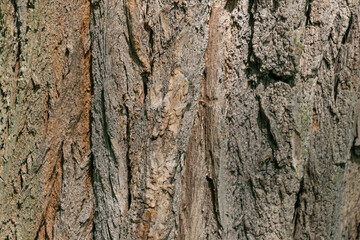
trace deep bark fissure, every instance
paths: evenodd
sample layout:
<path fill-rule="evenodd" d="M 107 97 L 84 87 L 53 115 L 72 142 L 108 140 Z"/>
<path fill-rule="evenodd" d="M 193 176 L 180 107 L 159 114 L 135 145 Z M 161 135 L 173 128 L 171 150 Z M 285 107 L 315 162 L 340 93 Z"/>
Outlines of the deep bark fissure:
<path fill-rule="evenodd" d="M 356 238 L 354 239 L 360 239 L 360 223 L 359 221 L 357 228 L 356 229 L 357 233 L 356 234 Z"/>
<path fill-rule="evenodd" d="M 126 156 L 127 177 L 127 188 L 128 194 L 127 205 L 128 211 L 131 207 L 132 195 L 131 190 L 132 170 L 130 155 L 131 129 L 131 124 L 129 107 L 127 106 L 127 102 L 128 100 L 124 94 L 122 98 L 123 102 L 123 106 L 125 111 L 126 121 L 126 127 L 125 131 L 126 137 L 125 135 L 126 152 L 125 156 Z M 129 78 L 126 66 L 124 64 L 123 68 L 125 73 L 126 79 L 126 93 L 130 92 L 129 91 Z M 144 81 L 143 76 L 142 78 L 144 86 L 144 92 L 146 91 L 146 94 L 144 93 L 144 101 L 145 103 L 147 92 L 146 84 Z"/>
<path fill-rule="evenodd" d="M 275 12 L 277 11 L 280 5 L 279 2 L 279 0 L 272 0 L 273 8 L 272 6 L 272 11 Z"/>
<path fill-rule="evenodd" d="M 305 20 L 305 25 L 307 26 L 312 24 L 311 21 L 311 12 L 312 4 L 313 0 L 306 0 L 305 12 L 306 22 Z"/>
<path fill-rule="evenodd" d="M 353 22 L 353 14 L 351 13 L 349 21 L 348 26 L 342 40 L 342 44 L 348 43 L 348 41 L 352 38 L 349 38 Z"/>
<path fill-rule="evenodd" d="M 249 64 L 249 68 L 258 71 L 259 68 L 260 70 L 260 66 L 258 60 L 255 55 L 253 45 L 254 30 L 255 24 L 255 20 L 253 11 L 256 11 L 257 5 L 257 0 L 249 0 L 248 11 L 249 19 L 250 35 L 248 43 L 248 53 L 247 60 Z"/>
<path fill-rule="evenodd" d="M 40 237 L 40 232 L 45 225 L 45 219 L 43 216 L 42 219 L 36 232 L 34 240 L 41 240 L 39 239 Z"/>
<path fill-rule="evenodd" d="M 61 203 L 60 198 L 61 200 L 62 186 L 63 188 L 62 184 L 63 184 L 65 179 L 64 178 L 64 162 L 65 162 L 63 146 L 63 142 L 61 143 L 60 154 L 60 165 L 61 177 L 60 188 L 58 196 L 58 200 L 55 208 L 57 211 L 62 210 Z M 55 219 L 55 214 L 54 217 Z M 54 231 L 53 232 L 54 234 Z"/>
<path fill-rule="evenodd" d="M 242 221 L 243 224 L 242 224 L 244 232 L 244 235 L 246 239 L 247 240 L 249 239 L 247 235 L 249 234 L 247 233 L 247 231 L 248 233 L 247 228 L 245 224 L 245 221 Z"/>
<path fill-rule="evenodd" d="M 225 5 L 225 9 L 229 11 L 230 12 L 231 12 L 236 8 L 238 1 L 239 0 L 227 0 Z"/>
<path fill-rule="evenodd" d="M 258 119 L 258 125 L 260 128 L 265 130 L 266 138 L 267 139 L 272 150 L 273 160 L 274 158 L 274 152 L 278 150 L 278 144 L 275 137 L 272 132 L 271 127 L 270 119 L 268 117 L 265 113 L 265 112 L 262 106 L 260 96 L 258 96 L 258 104 L 259 109 L 258 116 L 257 121 Z"/>
<path fill-rule="evenodd" d="M 341 42 L 342 44 L 335 59 L 334 68 L 334 75 L 335 73 L 334 80 L 334 85 L 333 90 L 334 102 L 336 103 L 338 95 L 339 90 L 340 78 L 340 68 L 339 63 L 341 59 L 341 55 L 345 45 L 350 42 L 351 38 L 351 31 L 353 24 L 353 19 L 354 17 L 352 11 L 349 20 L 348 26 L 343 37 Z"/>
<path fill-rule="evenodd" d="M 147 98 L 148 92 L 149 73 L 147 72 L 143 72 L 141 75 L 143 85 L 144 97 L 144 104 Z M 146 112 L 146 109 L 145 110 Z"/>
<path fill-rule="evenodd" d="M 27 8 L 34 9 L 35 8 L 35 4 L 36 0 L 28 0 L 27 3 Z"/>
<path fill-rule="evenodd" d="M 335 61 L 335 74 L 334 78 L 333 93 L 333 98 L 335 103 L 336 103 L 339 89 L 338 90 L 340 81 L 338 74 L 339 74 L 338 71 L 338 63 L 340 55 L 340 52 L 343 50 L 340 48 L 338 55 Z"/>
<path fill-rule="evenodd" d="M 21 66 L 20 67 L 21 62 L 22 48 L 21 33 L 21 29 L 22 23 L 20 19 L 19 7 L 17 3 L 17 0 L 11 0 L 14 10 L 14 24 L 16 28 L 16 33 L 14 33 L 16 41 L 17 47 L 15 55 L 15 63 L 13 69 L 14 73 L 18 79 L 21 75 L 21 70 L 20 72 Z"/>
<path fill-rule="evenodd" d="M 303 176 L 300 182 L 300 186 L 298 191 L 296 195 L 296 201 L 294 206 L 293 223 L 293 231 L 292 235 L 293 239 L 295 239 L 298 227 L 297 227 L 299 223 L 301 215 L 301 205 L 302 199 L 301 199 L 305 191 L 304 180 L 305 182 L 305 177 Z"/>
<path fill-rule="evenodd" d="M 128 38 L 126 40 L 129 47 L 129 53 L 132 58 L 132 59 L 139 67 L 143 68 L 143 70 L 142 74 L 147 73 L 151 70 L 147 68 L 148 63 L 146 63 L 144 58 L 145 58 L 143 51 L 143 47 L 141 44 L 141 39 L 137 39 L 139 38 L 138 33 L 140 26 L 139 26 L 136 28 L 135 25 L 140 23 L 135 22 L 140 20 L 138 19 L 133 19 L 133 14 L 136 14 L 133 12 L 140 9 L 135 9 L 139 6 L 136 6 L 135 1 L 130 1 L 128 0 L 125 4 L 126 23 L 127 27 Z M 149 35 L 149 37 L 151 37 L 149 41 L 151 41 L 152 35 L 150 30 Z M 136 29 L 134 29 L 135 26 Z M 142 29 L 145 30 L 147 29 Z"/>
<path fill-rule="evenodd" d="M 281 76 L 274 74 L 276 73 L 270 72 L 269 73 L 267 77 L 269 78 L 269 83 L 264 83 L 264 85 L 265 87 L 271 83 L 272 82 L 282 82 L 290 86 L 291 88 L 295 86 L 295 75 L 287 76 Z"/>
<path fill-rule="evenodd" d="M 92 151 L 94 144 L 92 136 L 93 130 L 93 123 L 95 120 L 92 109 L 93 105 L 93 99 L 95 92 L 95 87 L 93 71 L 93 67 L 94 57 L 92 53 L 93 53 L 93 41 L 90 41 L 89 52 L 89 78 L 90 84 L 91 102 L 91 106 L 89 109 L 89 144 L 90 144 L 89 148 L 90 153 L 89 158 L 90 156 L 89 163 L 89 174 L 90 178 L 91 188 L 94 189 L 95 177 L 95 164 L 94 159 L 95 157 L 93 151 Z M 90 5 L 89 14 L 90 21 L 89 30 L 90 38 L 92 39 L 93 38 L 93 34 L 91 30 L 92 16 L 94 16 L 94 9 L 98 7 L 95 4 L 92 0 L 89 0 L 89 7 Z M 95 223 L 93 226 L 92 232 L 92 236 L 94 236 L 95 227 Z M 96 199 L 96 195 L 94 193 L 94 199 Z M 94 210 L 94 214 L 95 216 L 95 212 Z"/>
<path fill-rule="evenodd" d="M 134 47 L 133 48 L 133 43 L 132 43 L 130 38 L 126 38 L 127 43 L 129 47 L 129 54 L 137 65 L 141 67 L 144 67 L 143 63 L 140 60 L 138 56 Z"/>
<path fill-rule="evenodd" d="M 360 164 L 360 155 L 359 157 L 360 146 L 354 146 L 353 144 L 351 151 L 351 156 L 350 160 L 355 163 Z"/>
<path fill-rule="evenodd" d="M 206 179 L 208 183 L 208 187 L 210 192 L 212 205 L 213 209 L 214 216 L 217 224 L 218 230 L 217 232 L 220 236 L 219 230 L 221 231 L 223 228 L 221 223 L 220 216 L 218 200 L 218 191 L 216 187 L 213 179 L 208 176 L 206 176 Z"/>
<path fill-rule="evenodd" d="M 131 131 L 130 120 L 130 116 L 128 106 L 127 108 L 126 103 L 124 103 L 125 110 L 126 116 L 126 147 L 127 145 L 126 156 L 127 174 L 128 174 L 127 178 L 128 196 L 128 209 L 130 209 L 131 205 L 132 198 L 131 191 L 131 187 L 132 172 L 130 156 L 130 148 L 131 134 L 130 129 Z"/>

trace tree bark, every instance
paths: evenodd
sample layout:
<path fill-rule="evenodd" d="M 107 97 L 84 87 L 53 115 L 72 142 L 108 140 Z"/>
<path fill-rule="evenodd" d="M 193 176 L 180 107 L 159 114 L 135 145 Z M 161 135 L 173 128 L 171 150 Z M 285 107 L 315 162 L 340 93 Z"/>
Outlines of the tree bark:
<path fill-rule="evenodd" d="M 1 0 L 0 5 L 0 239 L 292 239 L 360 239 L 360 183 L 359 26 L 360 1 L 355 0 L 245 0 L 178 0 L 174 1 L 108 0 L 26 0 Z"/>

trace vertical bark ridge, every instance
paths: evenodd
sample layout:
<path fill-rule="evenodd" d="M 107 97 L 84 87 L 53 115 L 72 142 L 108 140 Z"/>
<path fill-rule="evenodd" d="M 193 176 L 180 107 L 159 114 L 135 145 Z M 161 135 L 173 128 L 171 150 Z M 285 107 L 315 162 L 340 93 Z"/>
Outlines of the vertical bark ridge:
<path fill-rule="evenodd" d="M 1 208 L 3 213 L 0 227 L 1 239 L 53 239 L 76 238 L 91 239 L 93 199 L 89 167 L 90 139 L 89 131 L 90 121 L 89 114 L 91 102 L 90 81 L 90 69 L 89 2 L 84 0 L 76 3 L 53 1 L 47 3 L 20 1 L 1 2 L 1 12 L 5 14 L 5 19 L 13 18 L 14 39 L 9 39 L 11 35 L 5 34 L 4 43 L 8 44 L 14 41 L 14 58 L 10 57 L 11 48 L 0 53 L 2 60 L 12 62 L 14 67 L 9 69 L 4 64 L 1 87 L 12 97 L 8 108 L 9 124 L 6 151 L 1 154 L 3 158 L 11 161 L 1 163 L 2 175 L 6 184 L 2 185 Z M 7 29 L 12 29 L 8 22 L 4 22 Z M 8 8 L 13 5 L 13 15 Z M 7 88 L 7 82 L 12 83 L 12 87 Z M 14 73 L 11 75 L 5 72 L 10 70 Z M 9 196 L 11 200 L 6 200 Z"/>
<path fill-rule="evenodd" d="M 139 0 L 81 0 L 77 1 L 3 0 L 0 6 L 0 239 L 272 239 L 357 239 L 359 235 L 358 189 L 360 132 L 359 123 L 359 1 L 294 0 L 290 1 L 268 0 L 143 1 Z"/>

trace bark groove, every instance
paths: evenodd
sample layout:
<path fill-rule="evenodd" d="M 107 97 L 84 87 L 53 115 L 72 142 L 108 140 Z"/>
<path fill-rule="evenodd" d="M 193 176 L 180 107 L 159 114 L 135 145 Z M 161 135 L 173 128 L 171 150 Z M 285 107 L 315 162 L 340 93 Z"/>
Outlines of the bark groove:
<path fill-rule="evenodd" d="M 175 0 L 77 0 L 2 0 L 0 4 L 0 239 L 286 239 L 358 239 L 360 234 L 359 189 L 360 164 L 359 49 L 359 0 L 245 0 Z"/>

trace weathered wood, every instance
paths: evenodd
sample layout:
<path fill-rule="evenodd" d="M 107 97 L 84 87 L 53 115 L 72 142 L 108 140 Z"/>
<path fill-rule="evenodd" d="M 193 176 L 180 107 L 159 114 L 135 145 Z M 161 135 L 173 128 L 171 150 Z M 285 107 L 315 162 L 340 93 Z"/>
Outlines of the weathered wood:
<path fill-rule="evenodd" d="M 359 109 L 359 0 L 254 0 L 152 1 L 130 0 L 81 0 L 77 1 L 3 0 L 0 4 L 0 239 L 275 239 L 358 239 L 360 226 Z"/>

